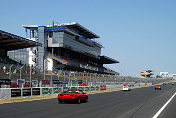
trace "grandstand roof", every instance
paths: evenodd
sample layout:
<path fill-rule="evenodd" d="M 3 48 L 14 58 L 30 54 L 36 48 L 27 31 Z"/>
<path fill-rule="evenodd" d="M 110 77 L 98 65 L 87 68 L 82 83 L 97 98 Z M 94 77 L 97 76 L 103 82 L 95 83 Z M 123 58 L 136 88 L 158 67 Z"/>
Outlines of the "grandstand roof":
<path fill-rule="evenodd" d="M 30 47 L 41 46 L 41 43 L 40 43 L 30 40 L 27 39 L 13 34 L 0 30 L 0 48 L 2 49 L 6 49 L 7 51 L 21 49 Z"/>
<path fill-rule="evenodd" d="M 83 32 L 84 32 L 89 35 L 90 38 L 99 38 L 99 36 L 94 33 L 90 31 L 86 28 L 79 24 L 75 22 L 72 23 L 67 25 L 71 25 L 70 26 L 80 30 Z"/>
<path fill-rule="evenodd" d="M 109 64 L 118 63 L 120 62 L 116 60 L 106 56 L 100 56 L 100 59 L 103 64 Z"/>
<path fill-rule="evenodd" d="M 73 23 L 68 23 L 58 24 L 54 24 L 54 28 L 57 27 L 64 27 L 62 26 L 71 27 L 77 29 L 81 31 L 86 34 L 89 38 L 99 38 L 99 36 L 89 30 L 81 25 L 75 22 L 71 22 Z M 42 26 L 40 25 L 21 25 L 24 27 L 28 29 L 32 29 L 30 28 L 34 29 L 37 29 L 37 27 Z M 48 28 L 53 28 L 53 25 L 42 25 L 43 26 L 47 27 Z"/>

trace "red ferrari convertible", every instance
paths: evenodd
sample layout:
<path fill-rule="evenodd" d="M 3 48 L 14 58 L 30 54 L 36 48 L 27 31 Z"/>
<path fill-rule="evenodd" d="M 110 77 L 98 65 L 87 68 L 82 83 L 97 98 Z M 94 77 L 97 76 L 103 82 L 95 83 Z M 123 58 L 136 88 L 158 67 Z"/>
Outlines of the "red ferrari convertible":
<path fill-rule="evenodd" d="M 68 101 L 75 101 L 76 103 L 80 103 L 84 101 L 85 102 L 89 101 L 88 100 L 88 95 L 84 92 L 81 90 L 77 90 L 75 91 L 69 91 L 61 93 L 58 94 L 58 102 L 61 103 Z"/>

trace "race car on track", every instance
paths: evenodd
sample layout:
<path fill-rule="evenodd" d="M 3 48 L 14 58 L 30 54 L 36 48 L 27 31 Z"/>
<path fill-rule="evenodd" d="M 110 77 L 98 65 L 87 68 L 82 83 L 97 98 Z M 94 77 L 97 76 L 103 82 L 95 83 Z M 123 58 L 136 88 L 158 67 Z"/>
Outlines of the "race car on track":
<path fill-rule="evenodd" d="M 83 102 L 87 102 L 88 100 L 88 95 L 84 92 L 81 90 L 71 90 L 69 91 L 68 91 L 61 93 L 58 94 L 58 101 L 59 103 L 63 103 L 69 101 L 73 101 L 79 104 L 79 103 Z"/>
<path fill-rule="evenodd" d="M 156 91 L 157 89 L 161 90 L 161 86 L 159 85 L 155 85 L 154 89 L 155 88 Z"/>
<path fill-rule="evenodd" d="M 125 91 L 130 91 L 132 89 L 127 85 L 125 86 L 123 86 L 122 90 Z"/>

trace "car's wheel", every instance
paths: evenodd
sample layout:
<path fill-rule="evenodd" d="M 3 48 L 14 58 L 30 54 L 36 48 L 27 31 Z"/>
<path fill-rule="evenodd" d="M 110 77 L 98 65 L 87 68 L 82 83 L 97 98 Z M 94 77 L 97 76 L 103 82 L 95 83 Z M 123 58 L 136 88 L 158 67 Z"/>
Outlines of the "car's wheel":
<path fill-rule="evenodd" d="M 58 103 L 62 104 L 64 102 L 62 100 L 58 100 Z"/>
<path fill-rule="evenodd" d="M 88 102 L 88 97 L 86 97 L 85 100 L 85 102 Z"/>
<path fill-rule="evenodd" d="M 81 103 L 80 96 L 77 100 L 77 103 L 80 104 Z"/>

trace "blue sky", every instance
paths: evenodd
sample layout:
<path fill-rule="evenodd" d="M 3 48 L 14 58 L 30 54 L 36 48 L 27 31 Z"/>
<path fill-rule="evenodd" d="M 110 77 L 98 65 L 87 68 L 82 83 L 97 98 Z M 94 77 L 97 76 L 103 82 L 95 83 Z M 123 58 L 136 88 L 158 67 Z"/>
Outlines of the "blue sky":
<path fill-rule="evenodd" d="M 100 42 L 105 46 L 102 50 L 102 55 L 106 55 L 121 62 L 118 64 L 105 65 L 105 66 L 121 73 L 123 75 L 136 76 L 140 70 L 152 69 L 155 76 L 162 72 L 176 73 L 176 53 L 175 55 L 176 47 L 176 0 L 50 0 L 46 1 L 42 0 L 1 0 L 0 3 L 1 4 L 0 11 L 0 29 L 21 36 L 25 37 L 25 29 L 20 25 L 24 24 L 31 25 L 33 24 L 40 25 L 52 24 L 52 20 L 57 23 L 77 22 L 93 32 L 100 36 L 100 38 L 96 40 Z"/>

